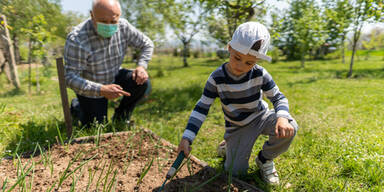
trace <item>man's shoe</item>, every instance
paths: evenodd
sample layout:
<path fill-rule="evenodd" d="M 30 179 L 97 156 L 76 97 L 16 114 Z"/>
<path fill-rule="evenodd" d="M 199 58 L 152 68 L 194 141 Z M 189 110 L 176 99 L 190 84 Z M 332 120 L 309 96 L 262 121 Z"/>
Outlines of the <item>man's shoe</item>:
<path fill-rule="evenodd" d="M 273 160 L 267 160 L 264 164 L 260 161 L 258 157 L 256 159 L 256 163 L 260 170 L 262 178 L 264 181 L 271 185 L 278 185 L 279 183 L 279 177 L 274 164 Z"/>
<path fill-rule="evenodd" d="M 221 141 L 217 148 L 217 155 L 220 157 L 225 157 L 226 155 L 226 141 L 224 140 L 222 141 Z"/>

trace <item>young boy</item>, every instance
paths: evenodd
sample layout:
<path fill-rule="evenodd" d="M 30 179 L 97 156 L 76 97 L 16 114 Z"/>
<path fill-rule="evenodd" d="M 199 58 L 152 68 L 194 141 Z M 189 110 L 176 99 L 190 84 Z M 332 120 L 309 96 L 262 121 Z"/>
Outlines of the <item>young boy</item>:
<path fill-rule="evenodd" d="M 239 26 L 236 30 L 228 46 L 230 57 L 229 62 L 224 64 L 218 68 L 211 74 L 206 83 L 203 94 L 197 103 L 191 115 L 177 151 L 184 151 L 185 155 L 189 155 L 191 145 L 208 113 L 210 107 L 216 97 L 220 98 L 222 108 L 225 118 L 225 125 L 226 131 L 224 137 L 226 145 L 226 159 L 224 165 L 227 171 L 231 170 L 234 175 L 245 174 L 249 166 L 248 163 L 253 146 L 258 136 L 261 134 L 269 135 L 269 140 L 264 143 L 263 148 L 258 154 L 256 159 L 256 163 L 260 169 L 263 180 L 270 184 L 279 184 L 279 178 L 273 160 L 288 149 L 296 133 L 298 126 L 296 122 L 289 113 L 288 99 L 282 94 L 269 73 L 262 67 L 256 64 L 261 59 L 269 61 L 272 59 L 266 55 L 269 44 L 270 35 L 266 27 L 259 23 L 253 22 L 247 22 Z M 274 105 L 274 110 L 269 110 L 262 99 L 263 92 Z"/>

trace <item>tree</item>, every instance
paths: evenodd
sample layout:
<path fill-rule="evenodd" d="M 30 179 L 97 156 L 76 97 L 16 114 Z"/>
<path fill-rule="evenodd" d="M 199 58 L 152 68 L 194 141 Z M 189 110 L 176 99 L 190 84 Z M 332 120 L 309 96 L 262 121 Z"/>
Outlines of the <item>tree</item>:
<path fill-rule="evenodd" d="M 298 49 L 300 54 L 301 66 L 303 69 L 305 66 L 305 56 L 309 54 L 310 51 L 315 51 L 323 45 L 327 36 L 324 35 L 325 27 L 323 23 L 320 15 L 318 11 L 318 7 L 315 6 L 313 2 L 309 1 L 309 6 L 302 10 L 302 16 L 296 20 L 293 21 L 293 26 L 294 30 L 293 35 L 296 40 L 297 38 L 298 45 Z"/>
<path fill-rule="evenodd" d="M 313 55 L 324 43 L 327 36 L 325 25 L 323 21 L 319 6 L 316 4 L 314 0 L 293 0 L 289 9 L 287 13 L 282 16 L 283 21 L 280 28 L 280 37 L 275 41 L 277 46 L 281 49 L 286 56 L 288 60 L 295 59 L 301 59 L 301 67 L 305 67 L 305 57 L 308 55 Z"/>
<path fill-rule="evenodd" d="M 8 66 L 7 69 L 9 74 L 7 75 L 9 80 L 10 80 L 17 90 L 18 89 L 20 88 L 20 84 L 18 76 L 14 54 L 13 44 L 11 40 L 8 28 L 9 28 L 5 15 L 1 15 L 0 21 L 0 36 L 1 40 L 0 44 L 4 44 L 7 49 L 8 50 L 4 51 L 8 53 L 6 54 Z M 3 30 L 4 34 L 4 35 L 1 33 Z"/>
<path fill-rule="evenodd" d="M 325 16 L 326 28 L 329 35 L 326 41 L 329 45 L 336 47 L 340 47 L 342 59 L 342 63 L 345 64 L 345 41 L 348 29 L 352 21 L 353 9 L 352 5 L 351 5 L 349 0 L 336 0 L 338 1 L 330 0 L 326 0 L 324 5 L 325 11 Z"/>
<path fill-rule="evenodd" d="M 366 50 L 365 55 L 366 56 L 365 58 L 367 61 L 370 56 L 370 53 L 375 50 L 377 50 L 384 47 L 384 29 L 380 30 L 380 28 L 373 28 L 370 33 L 366 35 L 363 35 L 361 39 L 362 48 L 365 50 Z"/>
<path fill-rule="evenodd" d="M 262 20 L 260 19 L 266 12 L 266 8 L 264 4 L 265 0 L 261 0 L 257 1 L 253 0 L 224 0 L 220 1 L 212 0 L 195 0 L 200 2 L 203 8 L 207 12 L 209 16 L 207 17 L 208 29 L 209 32 L 212 37 L 225 46 L 229 42 L 232 36 L 238 25 L 256 18 L 253 17 L 256 15 L 259 17 L 255 20 Z"/>
<path fill-rule="evenodd" d="M 29 39 L 29 56 L 28 60 L 29 66 L 29 91 L 31 94 L 31 66 L 32 60 L 36 59 L 37 58 L 42 58 L 46 54 L 46 50 L 44 49 L 44 45 L 48 42 L 51 37 L 52 36 L 50 32 L 45 29 L 47 24 L 45 18 L 41 13 L 40 15 L 34 16 L 31 21 L 27 23 L 27 25 L 23 28 L 21 28 L 21 31 L 25 33 Z M 39 72 L 38 65 L 36 65 L 36 86 L 37 92 L 40 92 L 39 76 Z"/>
<path fill-rule="evenodd" d="M 194 37 L 203 27 L 203 22 L 205 14 L 199 7 L 195 7 L 192 1 L 188 0 L 185 0 L 181 2 L 172 4 L 175 5 L 171 9 L 172 15 L 167 14 L 166 19 L 173 30 L 178 39 L 182 42 L 183 46 L 183 59 L 184 67 L 188 67 L 187 59 L 190 54 L 190 44 Z"/>
<path fill-rule="evenodd" d="M 45 20 L 48 24 L 45 26 L 45 30 L 50 31 L 54 41 L 55 37 L 65 39 L 68 31 L 68 26 L 70 26 L 70 22 L 71 18 L 62 13 L 61 9 L 60 0 L 0 0 L 0 12 L 7 16 L 8 22 L 12 26 L 12 30 L 10 30 L 11 36 L 14 44 L 15 50 L 15 55 L 20 55 L 18 49 L 19 45 L 21 45 L 24 40 L 28 40 L 28 36 L 20 30 L 23 28 L 25 28 L 34 16 L 40 15 L 44 16 Z"/>
<path fill-rule="evenodd" d="M 352 3 L 353 10 L 352 21 L 353 27 L 352 48 L 351 63 L 350 61 L 349 71 L 347 75 L 348 78 L 352 77 L 354 61 L 354 57 L 356 53 L 357 48 L 357 44 L 360 38 L 361 34 L 362 27 L 363 27 L 365 23 L 381 20 L 382 22 L 383 16 L 383 8 L 384 6 L 382 0 L 353 0 Z"/>
<path fill-rule="evenodd" d="M 130 23 L 141 31 L 145 34 L 154 42 L 155 46 L 159 46 L 165 38 L 165 25 L 163 20 L 162 15 L 156 12 L 156 8 L 147 0 L 121 0 L 121 4 L 123 15 Z M 140 51 L 139 49 L 132 49 L 132 60 L 137 61 L 135 60 L 139 57 Z"/>
<path fill-rule="evenodd" d="M 148 36 L 152 40 L 158 45 L 164 38 L 165 32 L 165 25 L 161 14 L 156 11 L 155 3 L 154 5 L 150 0 L 121 0 L 121 5 L 123 13 L 123 17 L 125 17 L 130 23 Z"/>
<path fill-rule="evenodd" d="M 272 23 L 269 30 L 271 37 L 271 45 L 273 45 L 273 47 L 270 53 L 271 53 L 272 59 L 272 63 L 278 62 L 280 58 L 281 51 L 277 45 L 281 37 L 280 33 L 285 29 L 282 29 L 282 25 L 283 19 L 279 17 L 278 13 L 274 12 L 272 12 L 271 15 Z"/>
<path fill-rule="evenodd" d="M 204 20 L 206 13 L 200 8 L 199 4 L 197 4 L 192 0 L 185 0 L 181 1 L 175 0 L 170 0 L 162 1 L 150 0 L 151 5 L 156 8 L 157 12 L 161 14 L 166 22 L 171 28 L 175 34 L 178 39 L 182 42 L 183 46 L 183 66 L 188 68 L 188 63 L 187 59 L 189 55 L 190 45 L 194 37 L 199 31 L 203 29 L 204 25 Z"/>

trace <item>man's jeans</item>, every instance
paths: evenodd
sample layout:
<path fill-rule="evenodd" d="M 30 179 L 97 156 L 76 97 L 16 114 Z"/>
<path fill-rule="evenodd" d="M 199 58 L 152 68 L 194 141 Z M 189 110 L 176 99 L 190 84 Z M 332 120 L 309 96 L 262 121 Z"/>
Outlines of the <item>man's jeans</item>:
<path fill-rule="evenodd" d="M 128 92 L 132 95 L 130 97 L 124 96 L 121 101 L 119 106 L 115 109 L 115 113 L 112 120 L 130 120 L 130 117 L 137 103 L 144 95 L 148 86 L 148 81 L 142 85 L 138 85 L 135 80 L 132 79 L 132 75 L 133 71 L 125 69 L 120 69 L 119 73 L 115 78 L 114 84 L 118 84 L 122 87 L 124 91 Z M 71 104 L 71 110 L 72 116 L 75 116 L 75 118 L 80 120 L 82 124 L 88 126 L 94 122 L 102 123 L 107 122 L 108 100 L 105 98 L 90 98 L 83 96 L 77 94 L 78 103 L 76 106 L 76 99 L 73 100 Z"/>

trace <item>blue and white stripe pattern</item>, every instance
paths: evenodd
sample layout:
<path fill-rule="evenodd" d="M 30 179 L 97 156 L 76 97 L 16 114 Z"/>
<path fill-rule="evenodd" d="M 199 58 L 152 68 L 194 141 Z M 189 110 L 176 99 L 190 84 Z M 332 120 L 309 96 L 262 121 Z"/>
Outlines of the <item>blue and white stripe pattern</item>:
<path fill-rule="evenodd" d="M 265 112 L 266 108 L 262 98 L 262 92 L 273 104 L 277 117 L 283 117 L 290 118 L 288 101 L 284 95 L 280 92 L 278 87 L 273 80 L 271 76 L 263 67 L 256 65 L 242 78 L 238 80 L 234 80 L 227 72 L 225 66 L 227 64 L 223 64 L 211 74 L 207 81 L 202 95 L 191 114 L 185 132 L 184 130 L 183 138 L 187 138 L 191 143 L 193 141 L 197 134 L 208 113 L 210 106 L 218 96 L 220 99 L 225 119 L 226 132 L 230 132 L 234 131 L 238 128 L 248 124 L 257 117 Z"/>

